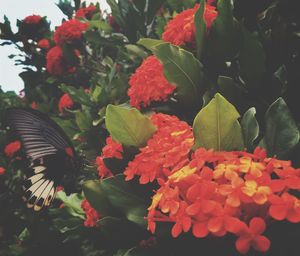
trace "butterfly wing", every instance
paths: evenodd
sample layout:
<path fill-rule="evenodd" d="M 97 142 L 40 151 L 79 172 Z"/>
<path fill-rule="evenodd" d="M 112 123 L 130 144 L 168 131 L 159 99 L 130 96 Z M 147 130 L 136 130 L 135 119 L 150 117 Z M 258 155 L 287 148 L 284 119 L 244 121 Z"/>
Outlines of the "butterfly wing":
<path fill-rule="evenodd" d="M 44 114 L 36 110 L 19 108 L 12 108 L 7 110 L 6 114 L 7 123 L 15 134 L 19 137 L 22 142 L 25 154 L 31 163 L 30 167 L 27 169 L 28 174 L 24 182 L 24 189 L 25 193 L 24 197 L 27 202 L 27 206 L 37 211 L 50 204 L 55 195 L 57 185 L 59 184 L 67 169 L 74 169 L 76 161 L 75 160 L 76 157 L 74 149 L 69 139 L 58 125 L 52 120 Z M 69 161 L 71 157 L 75 161 Z"/>
<path fill-rule="evenodd" d="M 71 147 L 74 153 L 74 151 L 69 140 L 60 127 L 52 120 L 45 115 L 38 111 L 30 109 L 16 108 L 12 108 L 7 110 L 7 120 L 8 124 L 11 128 L 21 140 L 25 151 L 26 156 L 32 161 L 48 155 L 52 155 L 56 153 L 58 149 L 63 149 Z"/>

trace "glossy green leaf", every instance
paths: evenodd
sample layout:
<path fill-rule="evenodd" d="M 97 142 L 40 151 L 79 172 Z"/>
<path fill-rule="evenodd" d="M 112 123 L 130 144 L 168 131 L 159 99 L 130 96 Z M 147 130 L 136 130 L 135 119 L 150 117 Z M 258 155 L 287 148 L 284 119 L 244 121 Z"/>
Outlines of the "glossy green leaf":
<path fill-rule="evenodd" d="M 160 44 L 165 43 L 161 40 L 148 38 L 142 38 L 136 43 L 143 46 L 148 49 L 148 50 L 153 51 L 156 46 Z"/>
<path fill-rule="evenodd" d="M 269 157 L 275 155 L 279 158 L 284 158 L 290 150 L 294 148 L 298 144 L 299 140 L 299 131 L 295 122 L 285 102 L 282 98 L 279 98 L 270 106 L 266 113 L 266 127 L 264 140 Z"/>
<path fill-rule="evenodd" d="M 201 0 L 200 2 L 200 6 L 196 13 L 194 17 L 195 31 L 196 42 L 197 48 L 197 56 L 200 61 L 201 59 L 202 53 L 204 49 L 205 39 L 206 29 L 206 25 L 204 19 L 205 0 Z"/>
<path fill-rule="evenodd" d="M 217 93 L 207 106 L 200 110 L 195 119 L 193 124 L 193 128 L 195 143 L 193 148 L 196 149 L 200 147 L 205 147 L 206 149 L 223 150 L 228 151 L 235 150 L 239 150 L 243 149 L 243 140 L 242 131 L 238 119 L 240 116 L 235 107 L 231 104 L 221 95 Z"/>
<path fill-rule="evenodd" d="M 137 224 L 141 226 L 145 227 L 147 222 L 144 218 L 147 214 L 147 209 L 150 204 L 150 196 L 149 200 L 145 199 L 142 194 L 138 191 L 136 189 L 132 182 L 125 181 L 125 176 L 121 174 L 110 178 L 103 180 L 101 184 L 101 187 L 106 194 L 112 206 L 114 207 L 124 214 L 128 220 Z"/>
<path fill-rule="evenodd" d="M 82 186 L 84 194 L 87 199 L 90 203 L 92 207 L 102 214 L 102 216 L 106 216 L 110 214 L 111 212 L 111 206 L 107 196 L 103 190 L 101 186 L 101 182 L 100 180 L 94 181 L 95 180 L 91 180 L 84 182 Z"/>
<path fill-rule="evenodd" d="M 114 140 L 119 142 L 123 145 L 128 146 L 140 147 L 145 146 L 149 138 L 152 136 L 156 129 L 149 118 L 143 115 L 136 109 L 130 109 L 118 106 L 108 105 L 106 112 L 106 125 L 107 129 L 111 135 Z"/>
<path fill-rule="evenodd" d="M 56 197 L 64 203 L 65 207 L 65 208 L 72 216 L 82 218 L 80 219 L 84 219 L 84 212 L 82 208 L 81 207 L 81 203 L 83 199 L 84 198 L 80 195 L 75 193 L 68 196 L 66 194 L 64 191 L 59 191 L 56 196 Z"/>
<path fill-rule="evenodd" d="M 90 113 L 87 111 L 77 111 L 75 117 L 76 123 L 81 131 L 88 131 L 92 126 L 92 119 Z"/>
<path fill-rule="evenodd" d="M 169 82 L 176 85 L 177 89 L 175 94 L 175 98 L 184 106 L 189 108 L 194 107 L 200 106 L 202 102 L 202 95 L 205 91 L 205 87 L 203 83 L 203 66 L 200 61 L 195 58 L 192 53 L 185 50 L 177 46 L 172 45 L 169 43 L 163 43 L 165 44 L 160 44 L 154 47 L 153 52 L 163 64 L 164 74 Z"/>
<path fill-rule="evenodd" d="M 254 107 L 253 107 L 248 110 L 247 110 L 243 116 L 241 121 L 241 125 L 243 133 L 244 140 L 245 146 L 246 147 L 248 151 L 250 151 L 254 149 L 254 141 L 258 138 L 259 132 L 259 125 L 255 117 L 256 111 Z"/>
<path fill-rule="evenodd" d="M 240 26 L 238 22 L 234 19 L 233 14 L 233 8 L 231 0 L 218 0 L 217 5 L 217 10 L 218 14 L 216 19 L 211 27 L 208 39 L 208 43 L 207 43 L 210 54 L 211 55 L 220 60 L 226 61 L 231 59 L 237 55 L 240 49 L 242 41 L 241 38 L 242 38 Z"/>

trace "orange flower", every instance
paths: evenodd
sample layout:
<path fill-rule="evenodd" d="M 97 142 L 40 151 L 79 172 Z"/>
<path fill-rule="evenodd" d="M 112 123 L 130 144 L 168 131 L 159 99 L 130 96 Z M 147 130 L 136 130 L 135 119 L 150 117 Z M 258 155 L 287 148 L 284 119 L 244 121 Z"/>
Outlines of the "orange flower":
<path fill-rule="evenodd" d="M 67 43 L 72 43 L 81 39 L 82 37 L 82 33 L 85 32 L 89 25 L 87 23 L 83 23 L 78 20 L 74 19 L 66 21 L 63 24 L 58 27 L 57 27 L 53 37 L 54 40 L 57 45 L 61 45 Z"/>
<path fill-rule="evenodd" d="M 97 226 L 97 222 L 100 218 L 100 214 L 93 208 L 92 207 L 89 202 L 85 199 L 84 199 L 81 204 L 81 207 L 84 211 L 86 216 L 86 220 L 84 222 L 84 226 L 88 227 L 92 227 Z"/>
<path fill-rule="evenodd" d="M 97 10 L 97 7 L 95 5 L 91 4 L 87 7 L 84 7 L 77 10 L 75 14 L 75 17 L 78 18 L 83 17 L 87 19 L 91 19 L 93 15 Z"/>
<path fill-rule="evenodd" d="M 249 224 L 249 227 L 245 226 L 236 242 L 236 248 L 240 253 L 245 254 L 249 251 L 250 247 L 252 247 L 256 250 L 262 252 L 267 252 L 270 246 L 270 242 L 266 237 L 261 235 L 264 231 L 265 231 L 266 227 L 265 221 L 261 218 L 255 217 L 257 218 L 252 218 Z"/>
<path fill-rule="evenodd" d="M 165 30 L 162 36 L 162 39 L 167 42 L 169 42 L 175 45 L 181 45 L 188 44 L 195 45 L 195 31 L 194 16 L 200 5 L 196 4 L 194 8 L 186 10 L 178 14 L 166 25 Z M 204 19 L 206 24 L 207 32 L 209 31 L 211 27 L 213 22 L 217 16 L 217 12 L 215 9 L 215 7 L 208 4 L 205 5 Z"/>
<path fill-rule="evenodd" d="M 48 51 L 46 57 L 46 67 L 49 74 L 56 75 L 62 75 L 67 69 L 66 61 L 63 55 L 63 52 L 61 47 L 57 46 L 55 46 Z"/>
<path fill-rule="evenodd" d="M 21 144 L 19 140 L 12 142 L 7 145 L 6 146 L 4 150 L 4 152 L 6 156 L 11 157 L 17 153 L 21 148 Z"/>
<path fill-rule="evenodd" d="M 48 40 L 46 39 L 41 39 L 37 44 L 38 47 L 44 49 L 49 49 L 50 48 L 50 44 Z"/>
<path fill-rule="evenodd" d="M 31 15 L 26 17 L 25 17 L 23 21 L 24 23 L 29 24 L 38 24 L 42 19 L 43 18 L 39 15 Z"/>
<path fill-rule="evenodd" d="M 291 222 L 296 223 L 300 222 L 300 200 L 293 196 L 287 193 L 284 193 L 281 197 L 274 195 L 273 194 L 270 198 L 271 205 L 269 209 L 269 213 L 271 217 L 277 220 L 282 220 L 286 219 Z"/>
<path fill-rule="evenodd" d="M 74 103 L 72 99 L 69 95 L 70 94 L 65 93 L 60 99 L 59 101 L 58 108 L 60 112 L 63 112 L 63 109 L 68 108 L 72 108 L 74 105 Z"/>
<path fill-rule="evenodd" d="M 176 87 L 168 82 L 164 76 L 163 71 L 163 67 L 159 60 L 154 56 L 150 56 L 146 58 L 140 66 L 131 77 L 129 81 L 130 87 L 128 91 L 128 95 L 130 98 L 130 104 L 136 108 L 145 107 L 149 106 L 152 102 L 162 101 L 166 101 L 173 92 Z"/>
<path fill-rule="evenodd" d="M 123 157 L 122 152 L 123 154 L 123 149 L 122 145 L 114 141 L 113 140 L 111 136 L 109 136 L 106 140 L 106 145 L 102 148 L 102 152 L 100 157 L 99 155 L 96 159 L 96 163 L 98 166 L 98 174 L 101 179 L 107 177 L 109 177 L 113 175 L 109 169 L 105 166 L 104 161 L 105 158 L 113 158 L 122 159 Z"/>
<path fill-rule="evenodd" d="M 136 155 L 133 161 L 129 162 L 128 166 L 124 172 L 126 176 L 126 180 L 131 180 L 135 175 L 140 176 L 139 180 L 142 185 L 153 181 L 156 179 L 164 179 L 171 174 L 171 170 L 175 169 L 179 169 L 188 161 L 187 157 L 193 144 L 193 135 L 190 126 L 176 117 L 163 114 L 153 114 L 151 117 L 152 122 L 157 126 L 157 131 L 147 143 L 146 147 L 140 149 L 140 153 Z"/>
<path fill-rule="evenodd" d="M 5 173 L 5 169 L 2 167 L 0 167 L 0 176 L 4 175 Z"/>
<path fill-rule="evenodd" d="M 271 193 L 271 191 L 270 187 L 266 186 L 258 186 L 257 182 L 253 180 L 248 180 L 245 182 L 245 186 L 242 187 L 241 190 L 243 193 L 252 198 L 254 202 L 261 205 L 267 202 L 268 201 L 268 197 Z"/>
<path fill-rule="evenodd" d="M 248 173 L 254 176 L 258 177 L 262 176 L 262 171 L 266 170 L 266 166 L 262 163 L 258 162 L 254 162 L 250 157 L 242 157 L 241 159 L 240 157 L 240 162 L 239 171 L 244 173 Z"/>

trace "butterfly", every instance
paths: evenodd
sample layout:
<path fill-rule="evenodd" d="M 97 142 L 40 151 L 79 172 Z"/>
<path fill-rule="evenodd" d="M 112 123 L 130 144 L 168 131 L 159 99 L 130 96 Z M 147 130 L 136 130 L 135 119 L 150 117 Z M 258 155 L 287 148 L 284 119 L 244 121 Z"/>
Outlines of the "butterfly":
<path fill-rule="evenodd" d="M 26 157 L 29 162 L 29 166 L 25 170 L 25 179 L 23 184 L 24 194 L 24 199 L 27 203 L 27 207 L 33 208 L 36 212 L 47 206 L 49 206 L 55 197 L 57 187 L 68 173 L 76 173 L 79 167 L 78 158 L 70 140 L 64 132 L 61 127 L 46 115 L 36 110 L 24 108 L 11 108 L 6 110 L 6 116 L 7 124 L 11 130 L 21 141 L 23 150 Z"/>

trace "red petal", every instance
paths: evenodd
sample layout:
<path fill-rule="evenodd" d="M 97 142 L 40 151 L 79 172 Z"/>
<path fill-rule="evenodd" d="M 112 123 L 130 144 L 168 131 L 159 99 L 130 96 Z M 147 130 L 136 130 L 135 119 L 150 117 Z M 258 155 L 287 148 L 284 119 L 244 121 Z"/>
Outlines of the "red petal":
<path fill-rule="evenodd" d="M 246 224 L 238 219 L 239 218 L 230 217 L 226 217 L 224 221 L 225 229 L 229 232 L 230 232 L 234 234 L 239 234 L 243 232 L 248 230 L 248 228 Z"/>
<path fill-rule="evenodd" d="M 261 234 L 265 231 L 266 225 L 264 220 L 263 219 L 258 217 L 255 217 L 251 219 L 249 226 L 250 232 L 255 235 L 257 235 Z"/>
<path fill-rule="evenodd" d="M 295 223 L 296 223 L 300 222 L 300 209 L 290 209 L 287 213 L 287 218 L 290 222 Z"/>
<path fill-rule="evenodd" d="M 171 231 L 172 237 L 176 238 L 177 237 L 179 236 L 182 231 L 182 226 L 178 223 L 176 223 L 173 227 Z"/>
<path fill-rule="evenodd" d="M 249 251 L 251 242 L 251 239 L 247 237 L 242 237 L 238 238 L 238 239 L 235 244 L 236 248 L 241 254 L 245 254 Z"/>
<path fill-rule="evenodd" d="M 221 229 L 223 225 L 223 217 L 215 217 L 211 218 L 208 222 L 208 230 L 211 232 L 215 233 L 221 230 Z"/>
<path fill-rule="evenodd" d="M 207 236 L 209 232 L 207 227 L 207 223 L 205 222 L 198 222 L 193 225 L 193 229 L 192 231 L 195 237 L 199 238 L 203 238 Z"/>
<path fill-rule="evenodd" d="M 265 252 L 269 250 L 270 246 L 270 242 L 268 238 L 264 236 L 260 236 L 256 237 L 252 242 L 252 245 L 254 249 L 261 252 Z"/>
<path fill-rule="evenodd" d="M 287 210 L 285 205 L 271 205 L 269 209 L 269 213 L 271 217 L 277 220 L 282 220 L 286 218 L 287 214 Z"/>
<path fill-rule="evenodd" d="M 211 200 L 203 200 L 201 204 L 201 209 L 203 212 L 204 213 L 208 213 L 212 212 L 215 208 L 216 206 L 216 202 Z"/>
<path fill-rule="evenodd" d="M 199 203 L 195 203 L 191 205 L 186 208 L 186 213 L 189 215 L 196 215 L 199 211 L 201 207 L 201 204 Z"/>

